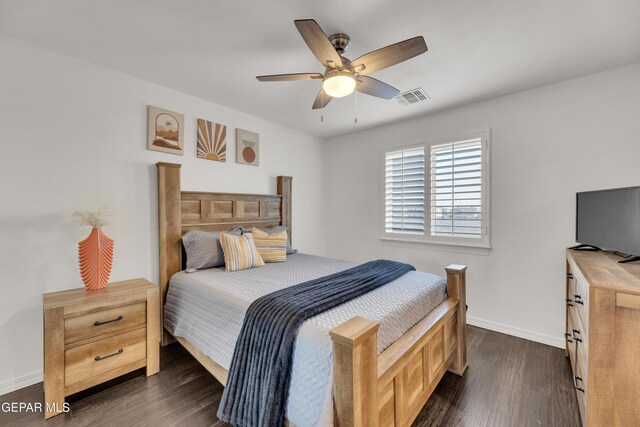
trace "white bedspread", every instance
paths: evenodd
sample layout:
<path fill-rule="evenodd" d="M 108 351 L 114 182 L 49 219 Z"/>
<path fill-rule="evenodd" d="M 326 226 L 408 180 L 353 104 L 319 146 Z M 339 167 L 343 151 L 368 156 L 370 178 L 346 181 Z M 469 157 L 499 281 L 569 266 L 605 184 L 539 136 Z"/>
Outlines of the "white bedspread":
<path fill-rule="evenodd" d="M 295 344 L 291 383 L 286 417 L 298 427 L 333 425 L 332 384 L 332 345 L 328 330 L 357 315 L 379 321 L 381 325 L 378 334 L 378 353 L 380 353 L 446 299 L 446 280 L 440 277 L 420 272 L 410 272 L 402 277 L 371 292 L 310 319 L 302 325 Z M 179 272 L 171 278 L 165 308 L 165 320 L 178 336 L 183 337 L 218 364 L 228 369 L 247 308 L 256 299 L 273 291 L 350 268 L 356 264 L 305 254 L 289 255 L 286 263 L 269 264 L 259 268 L 230 273 L 218 268 L 191 273 Z"/>

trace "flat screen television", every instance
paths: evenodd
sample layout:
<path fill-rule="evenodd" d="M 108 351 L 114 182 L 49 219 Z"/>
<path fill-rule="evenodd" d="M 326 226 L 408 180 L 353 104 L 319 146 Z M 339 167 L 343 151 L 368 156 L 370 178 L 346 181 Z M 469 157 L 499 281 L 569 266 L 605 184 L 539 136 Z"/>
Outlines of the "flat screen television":
<path fill-rule="evenodd" d="M 582 245 L 617 251 L 633 256 L 624 261 L 634 261 L 639 260 L 640 250 L 640 187 L 623 188 L 577 193 L 576 241 Z"/>

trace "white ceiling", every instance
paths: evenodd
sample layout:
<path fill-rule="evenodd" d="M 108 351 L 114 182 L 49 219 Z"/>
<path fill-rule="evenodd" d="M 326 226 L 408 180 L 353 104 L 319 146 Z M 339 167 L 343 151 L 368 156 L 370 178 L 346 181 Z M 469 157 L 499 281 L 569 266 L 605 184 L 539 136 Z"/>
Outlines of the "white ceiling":
<path fill-rule="evenodd" d="M 630 63 L 640 61 L 640 0 L 341 0 L 305 1 L 297 0 L 179 0 L 98 1 L 78 0 L 0 0 L 0 32 L 24 40 L 322 137 L 329 137 L 436 111 Z M 333 100 L 324 111 L 324 122 L 320 121 L 320 112 L 310 110 L 321 83 L 315 81 L 259 83 L 255 75 L 295 72 L 322 72 L 323 68 L 310 52 L 292 22 L 304 18 L 315 18 L 327 34 L 344 31 L 351 36 L 351 45 L 345 56 L 353 59 L 372 50 L 418 35 L 423 35 L 430 49 L 426 54 L 372 75 L 404 91 L 418 87 L 425 88 L 432 100 L 409 107 L 359 94 L 357 101 L 358 125 L 353 124 L 356 110 L 353 96 Z"/>

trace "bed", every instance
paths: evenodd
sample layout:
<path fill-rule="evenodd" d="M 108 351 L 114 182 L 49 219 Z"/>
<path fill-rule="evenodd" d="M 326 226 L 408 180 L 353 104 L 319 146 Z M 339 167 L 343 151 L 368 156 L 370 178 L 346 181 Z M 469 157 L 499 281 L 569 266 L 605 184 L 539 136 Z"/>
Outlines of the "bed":
<path fill-rule="evenodd" d="M 450 265 L 446 270 L 446 280 L 433 275 L 411 272 L 382 287 L 304 322 L 296 340 L 286 424 L 351 426 L 407 426 L 411 424 L 446 371 L 462 375 L 466 369 L 465 294 L 466 266 Z M 276 195 L 235 194 L 182 191 L 180 184 L 180 164 L 158 163 L 158 195 L 162 344 L 166 345 L 176 339 L 222 384 L 226 384 L 230 359 L 244 313 L 251 302 L 266 293 L 313 278 L 347 269 L 354 264 L 303 254 L 290 255 L 287 262 L 229 274 L 216 268 L 189 274 L 182 272 L 182 252 L 180 237 L 189 230 L 224 231 L 238 226 L 266 228 L 278 225 L 287 226 L 292 237 L 291 210 L 292 182 L 291 177 L 278 177 Z M 317 384 L 309 394 L 308 382 Z M 392 305 L 376 302 L 394 300 Z"/>

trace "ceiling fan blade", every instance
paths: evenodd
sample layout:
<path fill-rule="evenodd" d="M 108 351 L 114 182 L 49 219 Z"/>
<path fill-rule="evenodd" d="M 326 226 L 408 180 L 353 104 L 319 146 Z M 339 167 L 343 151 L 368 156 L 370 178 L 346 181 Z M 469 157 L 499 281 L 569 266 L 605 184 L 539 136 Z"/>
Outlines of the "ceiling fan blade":
<path fill-rule="evenodd" d="M 315 101 L 314 101 L 312 109 L 321 109 L 325 107 L 331 101 L 332 97 L 325 93 L 323 89 L 321 89 L 321 90 L 316 97 Z"/>
<path fill-rule="evenodd" d="M 343 66 L 342 59 L 333 46 L 324 32 L 314 19 L 306 19 L 304 20 L 295 20 L 294 22 L 298 30 L 308 46 L 317 59 L 325 66 L 332 68 L 341 67 Z"/>
<path fill-rule="evenodd" d="M 294 73 L 290 74 L 285 74 L 269 75 L 257 76 L 256 79 L 263 82 L 276 81 L 294 81 L 303 80 L 320 79 L 324 76 L 319 73 Z"/>
<path fill-rule="evenodd" d="M 357 80 L 357 91 L 363 93 L 376 97 L 386 99 L 391 99 L 399 94 L 399 90 L 389 85 L 374 78 L 366 76 L 358 76 L 356 80 Z"/>
<path fill-rule="evenodd" d="M 369 74 L 374 72 L 397 64 L 419 55 L 427 51 L 428 49 L 424 39 L 421 35 L 410 39 L 387 46 L 364 55 L 352 61 L 352 67 L 358 74 Z M 363 68 L 361 71 L 357 68 Z"/>

